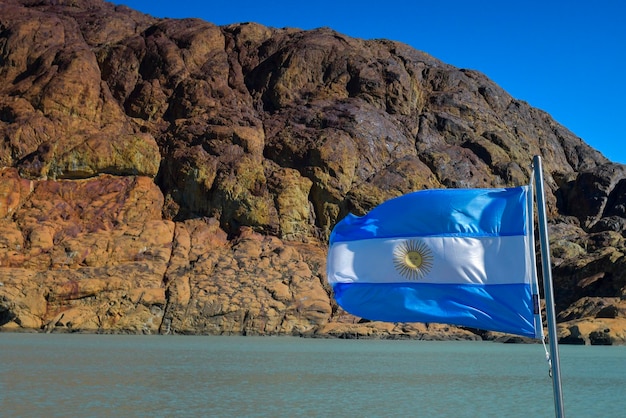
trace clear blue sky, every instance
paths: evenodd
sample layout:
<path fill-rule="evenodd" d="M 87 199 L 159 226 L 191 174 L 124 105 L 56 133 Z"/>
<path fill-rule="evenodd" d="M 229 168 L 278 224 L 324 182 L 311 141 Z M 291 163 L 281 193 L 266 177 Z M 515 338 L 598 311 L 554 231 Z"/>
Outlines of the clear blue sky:
<path fill-rule="evenodd" d="M 304 2 L 293 0 L 240 0 L 236 1 L 214 0 L 112 0 L 156 17 L 196 17 L 218 25 L 246 22 L 254 22 L 276 28 L 291 27 L 306 29 L 329 27 L 348 36 L 366 39 L 382 38 L 404 42 L 449 64 L 482 72 L 513 96 L 549 113 L 556 120 L 613 161 L 626 164 L 626 135 L 624 128 L 626 99 L 626 0 L 519 0 L 458 0 L 340 1 L 319 0 Z"/>

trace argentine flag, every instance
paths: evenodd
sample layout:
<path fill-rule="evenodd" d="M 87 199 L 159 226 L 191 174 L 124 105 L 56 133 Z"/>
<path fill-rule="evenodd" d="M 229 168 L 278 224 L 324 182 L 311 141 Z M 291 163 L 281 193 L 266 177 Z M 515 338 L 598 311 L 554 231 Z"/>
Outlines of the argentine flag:
<path fill-rule="evenodd" d="M 530 186 L 511 188 L 477 189 L 435 189 L 415 192 L 384 202 L 362 217 L 350 214 L 337 224 L 331 233 L 327 263 L 327 275 L 338 304 L 348 312 L 363 318 L 391 322 L 413 322 L 442 323 L 514 334 L 541 339 L 542 331 L 538 308 L 538 291 L 532 225 L 532 190 Z"/>

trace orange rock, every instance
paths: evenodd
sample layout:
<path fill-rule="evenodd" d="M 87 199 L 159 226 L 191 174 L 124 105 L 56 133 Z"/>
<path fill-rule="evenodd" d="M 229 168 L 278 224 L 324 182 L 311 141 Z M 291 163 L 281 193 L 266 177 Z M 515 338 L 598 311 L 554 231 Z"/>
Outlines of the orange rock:
<path fill-rule="evenodd" d="M 625 310 L 620 301 L 626 293 L 626 169 L 613 164 L 547 115 L 516 99 L 477 71 L 455 68 L 409 46 L 387 40 L 363 41 L 324 28 L 309 31 L 267 28 L 254 23 L 219 26 L 196 19 L 158 19 L 100 0 L 73 2 L 71 8 L 52 0 L 0 2 L 2 65 L 0 69 L 0 311 L 0 330 L 25 328 L 52 331 L 292 335 L 386 338 L 493 338 L 486 334 L 446 326 L 371 322 L 347 315 L 336 306 L 325 278 L 326 245 L 332 227 L 350 212 L 360 216 L 386 199 L 424 188 L 513 186 L 528 183 L 532 154 L 544 156 L 557 305 L 563 321 L 587 320 L 566 325 L 574 340 L 619 343 Z"/>

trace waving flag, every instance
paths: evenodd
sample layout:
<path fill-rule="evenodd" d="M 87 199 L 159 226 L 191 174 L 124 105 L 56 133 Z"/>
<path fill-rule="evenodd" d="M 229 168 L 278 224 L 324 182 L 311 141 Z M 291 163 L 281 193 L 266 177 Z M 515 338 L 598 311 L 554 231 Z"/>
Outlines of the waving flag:
<path fill-rule="evenodd" d="M 536 338 L 542 334 L 538 310 L 537 283 L 532 232 L 532 190 L 527 186 L 512 188 L 480 189 L 440 189 L 415 192 L 384 202 L 362 217 L 349 215 L 338 223 L 331 234 L 327 265 L 328 278 L 339 305 L 348 312 L 367 319 L 394 322 L 435 322 L 502 332 Z"/>

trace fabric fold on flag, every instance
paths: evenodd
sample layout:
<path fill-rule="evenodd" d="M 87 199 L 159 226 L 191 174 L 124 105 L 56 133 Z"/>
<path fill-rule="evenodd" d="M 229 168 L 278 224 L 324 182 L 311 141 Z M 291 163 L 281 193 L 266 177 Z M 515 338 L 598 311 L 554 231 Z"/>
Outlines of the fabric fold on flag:
<path fill-rule="evenodd" d="M 393 322 L 413 322 L 442 323 L 540 338 L 542 332 L 537 310 L 537 283 L 532 226 L 531 188 L 526 186 L 511 188 L 477 189 L 437 189 L 415 192 L 384 202 L 362 217 L 349 215 L 337 224 L 331 233 L 327 263 L 327 275 L 338 304 L 346 311 L 365 319 Z"/>

